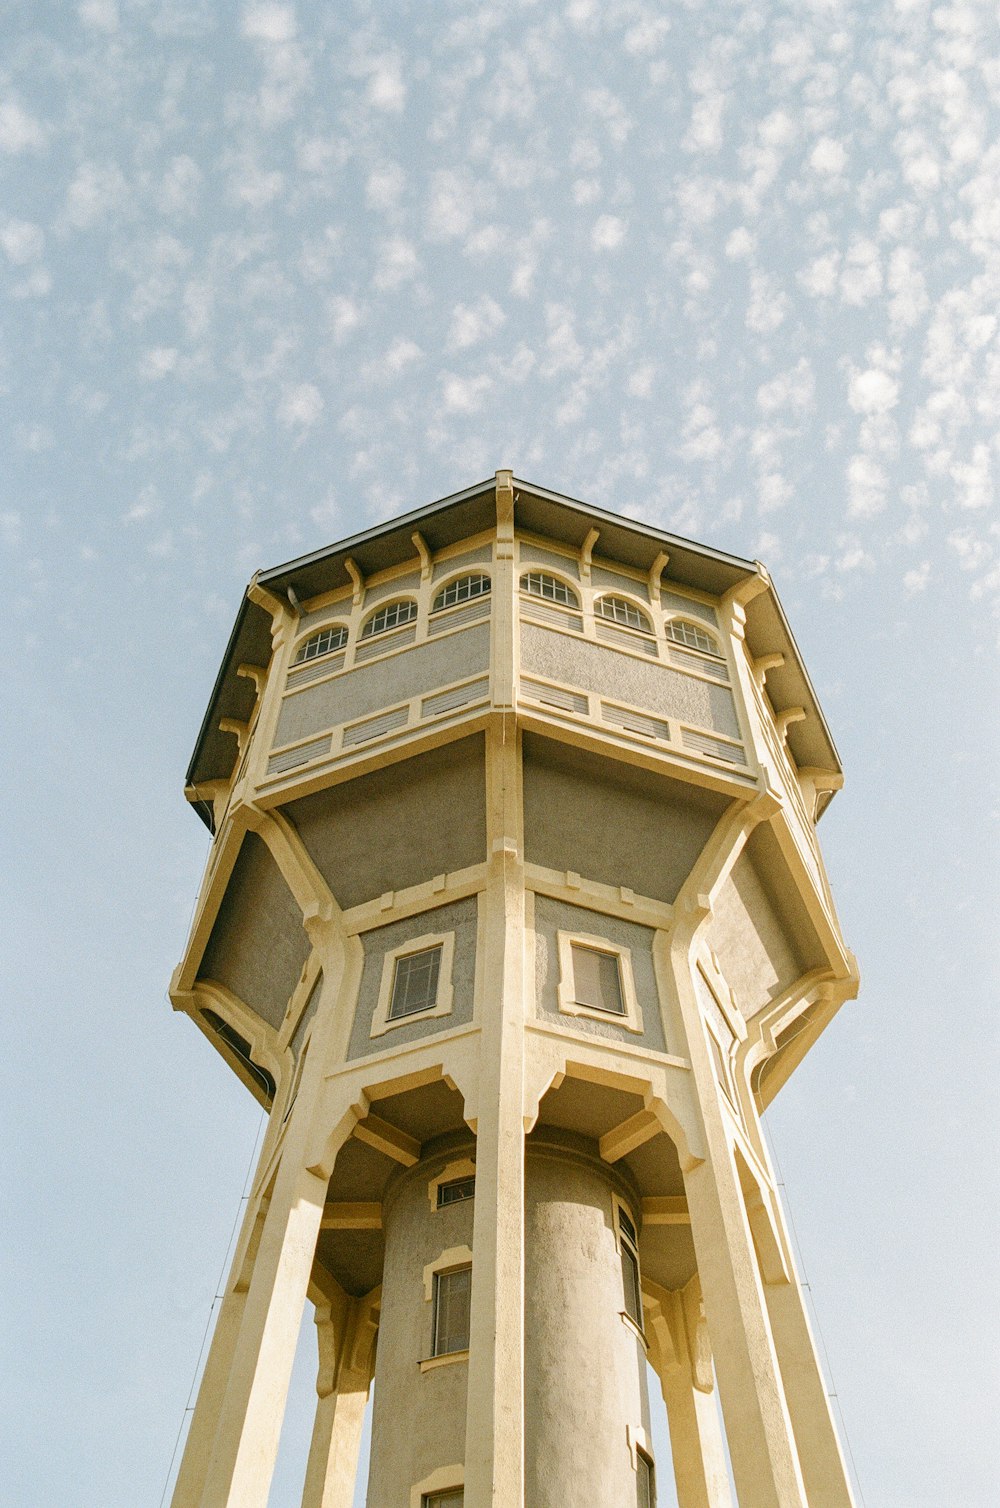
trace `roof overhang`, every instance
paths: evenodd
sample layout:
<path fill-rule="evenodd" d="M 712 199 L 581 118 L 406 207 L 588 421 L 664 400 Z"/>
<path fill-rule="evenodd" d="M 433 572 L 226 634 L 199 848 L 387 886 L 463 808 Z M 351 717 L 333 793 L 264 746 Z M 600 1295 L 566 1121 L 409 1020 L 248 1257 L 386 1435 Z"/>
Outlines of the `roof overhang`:
<path fill-rule="evenodd" d="M 515 478 L 515 527 L 579 550 L 593 527 L 600 530 L 598 554 L 647 573 L 661 550 L 670 556 L 663 580 L 717 596 L 760 575 L 759 563 L 722 552 Z M 496 526 L 496 480 L 491 479 L 255 576 L 254 582 L 274 595 L 302 602 L 352 583 L 344 562 L 351 558 L 365 579 L 417 558 L 412 536 L 418 530 L 432 553 Z M 766 588 L 747 601 L 746 639 L 752 655 L 781 654 L 785 663 L 768 674 L 768 693 L 777 712 L 800 706 L 807 715 L 788 728 L 788 743 L 799 766 L 840 773 L 839 756 L 778 597 L 768 578 Z M 220 668 L 187 773 L 187 784 L 194 789 L 230 775 L 235 755 L 235 736 L 218 731 L 220 719 L 247 721 L 256 695 L 252 681 L 236 673 L 240 663 L 267 665 L 271 651 L 270 614 L 245 594 Z"/>

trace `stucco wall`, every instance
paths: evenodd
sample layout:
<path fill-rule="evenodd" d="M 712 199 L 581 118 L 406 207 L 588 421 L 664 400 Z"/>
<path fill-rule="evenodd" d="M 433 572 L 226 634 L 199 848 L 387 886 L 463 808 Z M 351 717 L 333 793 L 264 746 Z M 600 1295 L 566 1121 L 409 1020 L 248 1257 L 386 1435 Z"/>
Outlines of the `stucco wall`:
<path fill-rule="evenodd" d="M 527 734 L 524 740 L 525 853 L 528 861 L 556 870 L 573 870 L 588 878 L 632 890 L 671 903 L 726 806 L 725 798 L 692 786 L 685 787 L 641 769 Z"/>
<path fill-rule="evenodd" d="M 435 584 L 478 565 L 488 565 L 492 562 L 493 552 L 491 544 L 485 544 L 473 550 L 470 550 L 435 563 L 432 574 L 432 579 Z"/>
<path fill-rule="evenodd" d="M 655 1051 L 667 1051 L 652 958 L 653 931 L 649 928 L 537 894 L 534 901 L 535 999 L 537 1013 L 581 1034 L 636 1043 Z M 607 1021 L 561 1013 L 558 1006 L 559 963 L 557 933 L 561 931 L 602 937 L 615 947 L 629 948 L 636 995 L 643 1017 L 643 1034 L 631 1032 L 610 1017 Z"/>
<path fill-rule="evenodd" d="M 648 585 L 643 581 L 596 565 L 592 567 L 591 584 L 597 591 L 616 593 L 621 592 L 637 597 L 641 600 L 649 602 Z"/>
<path fill-rule="evenodd" d="M 693 618 L 702 620 L 714 627 L 718 627 L 718 617 L 715 608 L 664 588 L 661 593 L 661 604 L 666 609 Z"/>
<path fill-rule="evenodd" d="M 739 1006 L 745 1015 L 753 1014 L 782 992 L 809 966 L 773 902 L 749 851 L 744 849 L 730 876 L 715 898 L 708 939 L 718 958 L 721 970 L 727 982 L 736 992 Z"/>
<path fill-rule="evenodd" d="M 346 907 L 486 860 L 484 748 L 481 736 L 461 740 L 293 802 L 284 808 L 341 906 Z"/>
<path fill-rule="evenodd" d="M 279 1027 L 311 946 L 303 929 L 301 912 L 262 839 L 250 831 L 245 837 L 198 971 L 199 978 L 214 980 L 224 985 L 275 1028 Z"/>
<path fill-rule="evenodd" d="M 562 574 L 574 579 L 579 579 L 579 564 L 572 558 L 536 545 L 522 542 L 519 548 L 519 573 L 523 574 L 525 570 L 536 569 L 553 571 L 557 574 Z"/>
<path fill-rule="evenodd" d="M 462 679 L 488 667 L 490 628 L 488 623 L 404 650 L 375 664 L 368 664 L 287 696 L 282 706 L 274 741 L 278 746 L 394 705 L 415 696 Z"/>
<path fill-rule="evenodd" d="M 665 716 L 673 717 L 738 739 L 741 734 L 731 691 L 726 687 L 683 674 L 664 665 L 632 658 L 593 642 L 551 630 L 529 622 L 521 622 L 521 670 L 599 694 Z"/>
<path fill-rule="evenodd" d="M 473 1017 L 478 909 L 476 897 L 470 897 L 361 934 L 365 958 L 347 1057 L 352 1058 L 400 1046 L 406 1043 L 471 1021 Z M 416 937 L 454 932 L 454 951 L 452 975 L 453 1003 L 450 1014 L 407 1023 L 405 1019 L 374 1039 L 371 1035 L 372 1020 L 377 1006 L 385 954 Z"/>

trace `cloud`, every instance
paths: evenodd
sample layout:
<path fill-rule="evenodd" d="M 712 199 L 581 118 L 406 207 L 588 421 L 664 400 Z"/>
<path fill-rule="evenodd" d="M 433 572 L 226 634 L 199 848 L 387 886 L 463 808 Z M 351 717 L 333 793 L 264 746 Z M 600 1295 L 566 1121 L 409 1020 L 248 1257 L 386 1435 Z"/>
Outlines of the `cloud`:
<path fill-rule="evenodd" d="M 16 99 L 10 98 L 0 102 L 0 150 L 13 155 L 19 155 L 27 151 L 40 150 L 45 146 L 45 131 L 41 123 L 24 109 Z"/>
<path fill-rule="evenodd" d="M 931 573 L 931 564 L 929 560 L 924 560 L 919 566 L 908 571 L 904 574 L 903 581 L 904 591 L 911 596 L 922 592 L 926 589 Z"/>
<path fill-rule="evenodd" d="M 394 291 L 415 276 L 419 266 L 416 250 L 410 242 L 401 237 L 395 237 L 383 242 L 379 249 L 378 260 L 373 280 L 375 287 L 382 291 Z"/>
<path fill-rule="evenodd" d="M 473 414 L 480 410 L 493 386 L 492 378 L 485 374 L 470 377 L 449 373 L 444 373 L 441 380 L 442 399 L 444 408 L 447 412 L 461 414 Z"/>
<path fill-rule="evenodd" d="M 325 407 L 324 399 L 317 387 L 309 383 L 301 383 L 284 389 L 277 411 L 277 415 L 282 424 L 291 429 L 309 430 L 320 419 Z"/>
<path fill-rule="evenodd" d="M 841 141 L 825 135 L 817 142 L 809 156 L 809 163 L 814 172 L 824 177 L 833 177 L 842 173 L 847 163 L 847 153 Z"/>
<path fill-rule="evenodd" d="M 97 225 L 113 209 L 123 205 L 127 188 L 125 178 L 115 162 L 100 163 L 88 160 L 80 164 L 68 188 L 66 198 L 66 213 L 69 223 L 78 229 L 89 229 Z"/>
<path fill-rule="evenodd" d="M 848 516 L 867 518 L 880 513 L 886 505 L 888 485 L 888 478 L 884 468 L 873 456 L 859 452 L 850 461 L 847 468 L 848 500 Z"/>
<path fill-rule="evenodd" d="M 10 262 L 16 265 L 23 265 L 42 256 L 45 244 L 44 231 L 37 225 L 28 221 L 10 220 L 0 228 L 0 246 Z"/>
<path fill-rule="evenodd" d="M 119 24 L 119 14 L 116 0 L 83 0 L 78 6 L 77 11 L 81 24 L 88 28 L 109 33 L 117 31 Z"/>
<path fill-rule="evenodd" d="M 599 217 L 592 228 L 591 241 L 593 248 L 598 251 L 616 250 L 624 240 L 627 230 L 627 223 L 623 218 L 606 214 Z"/>
<path fill-rule="evenodd" d="M 254 41 L 274 44 L 292 41 L 297 33 L 297 23 L 293 6 L 275 3 L 261 3 L 247 7 L 243 14 L 241 28 L 242 35 Z"/>
<path fill-rule="evenodd" d="M 406 177 L 399 163 L 388 161 L 373 168 L 369 174 L 365 187 L 366 201 L 371 208 L 384 211 L 392 209 L 397 203 L 402 194 L 406 184 Z"/>
<path fill-rule="evenodd" d="M 790 410 L 802 413 L 808 412 L 814 405 L 815 379 L 808 358 L 802 357 L 794 367 L 780 373 L 759 387 L 756 394 L 758 407 L 767 415 L 782 410 Z"/>
<path fill-rule="evenodd" d="M 499 330 L 506 320 L 506 316 L 498 303 L 487 295 L 483 295 L 473 305 L 457 304 L 453 310 L 446 344 L 450 350 L 464 349 L 492 336 Z"/>
<path fill-rule="evenodd" d="M 887 371 L 873 367 L 866 370 L 854 373 L 849 381 L 848 400 L 851 408 L 857 413 L 868 415 L 888 413 L 899 401 L 899 384 Z"/>

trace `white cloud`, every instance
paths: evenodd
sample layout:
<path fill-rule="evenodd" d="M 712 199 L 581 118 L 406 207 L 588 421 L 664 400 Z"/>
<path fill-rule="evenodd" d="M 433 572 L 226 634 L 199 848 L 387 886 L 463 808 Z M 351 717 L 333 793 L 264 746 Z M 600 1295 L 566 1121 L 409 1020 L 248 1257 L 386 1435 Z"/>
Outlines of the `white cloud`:
<path fill-rule="evenodd" d="M 848 248 L 840 278 L 840 289 L 843 303 L 860 307 L 882 291 L 883 281 L 879 251 L 875 243 L 863 237 L 856 237 Z"/>
<path fill-rule="evenodd" d="M 376 166 L 369 174 L 365 188 L 366 200 L 370 207 L 383 211 L 391 209 L 396 205 L 405 187 L 406 180 L 404 172 L 397 162 L 389 161 Z"/>
<path fill-rule="evenodd" d="M 464 235 L 472 228 L 477 202 L 476 186 L 470 173 L 463 169 L 434 171 L 431 178 L 430 194 L 425 216 L 427 236 L 432 241 L 453 239 Z"/>
<path fill-rule="evenodd" d="M 178 349 L 171 347 L 154 347 L 144 353 L 139 366 L 139 374 L 144 380 L 153 381 L 158 380 L 172 372 L 176 369 L 178 361 Z"/>
<path fill-rule="evenodd" d="M 798 282 L 812 297 L 830 297 L 836 292 L 838 281 L 841 258 L 840 251 L 831 251 L 816 258 L 798 274 Z"/>
<path fill-rule="evenodd" d="M 847 153 L 842 143 L 834 138 L 824 135 L 816 144 L 810 154 L 809 161 L 810 165 L 815 172 L 823 176 L 832 177 L 841 174 L 847 162 Z"/>
<path fill-rule="evenodd" d="M 359 328 L 363 321 L 363 312 L 354 300 L 344 295 L 336 295 L 329 300 L 328 313 L 331 331 L 335 342 L 340 345 L 345 341 Z"/>
<path fill-rule="evenodd" d="M 623 39 L 624 50 L 632 56 L 644 56 L 656 51 L 660 48 L 670 28 L 670 20 L 662 16 L 646 15 L 630 27 Z"/>
<path fill-rule="evenodd" d="M 919 566 L 908 571 L 904 574 L 903 581 L 904 589 L 908 595 L 914 595 L 922 592 L 926 589 L 931 573 L 931 564 L 929 560 L 924 560 Z"/>
<path fill-rule="evenodd" d="M 87 160 L 80 165 L 67 191 L 66 208 L 68 221 L 77 229 L 87 229 L 96 225 L 109 211 L 123 203 L 126 193 L 126 181 L 115 162 L 99 163 Z"/>
<path fill-rule="evenodd" d="M 83 0 L 78 6 L 78 15 L 83 26 L 113 34 L 119 27 L 119 14 L 116 0 Z"/>
<path fill-rule="evenodd" d="M 405 106 L 407 90 L 403 77 L 401 60 L 397 54 L 389 53 L 372 60 L 366 96 L 368 103 L 377 109 L 390 113 L 400 113 Z"/>
<path fill-rule="evenodd" d="M 959 507 L 971 510 L 977 510 L 989 507 L 993 500 L 992 465 L 989 447 L 984 442 L 974 446 L 971 460 L 967 462 L 957 462 L 950 467 L 950 475 L 956 487 L 955 500 Z"/>
<path fill-rule="evenodd" d="M 899 384 L 887 371 L 873 367 L 863 371 L 853 373 L 849 382 L 848 399 L 851 408 L 857 413 L 871 415 L 888 413 L 897 404 L 899 397 Z"/>
<path fill-rule="evenodd" d="M 453 308 L 447 343 L 450 350 L 464 349 L 494 335 L 505 322 L 506 316 L 498 303 L 487 295 L 483 296 L 472 305 L 458 304 Z"/>
<path fill-rule="evenodd" d="M 980 571 L 989 561 L 992 553 L 989 544 L 985 541 L 976 537 L 971 530 L 965 529 L 952 532 L 948 535 L 947 542 L 956 555 L 961 569 L 970 572 Z"/>
<path fill-rule="evenodd" d="M 302 383 L 297 385 L 285 387 L 277 412 L 279 420 L 288 428 L 309 429 L 318 421 L 324 410 L 325 404 L 321 393 L 312 383 Z"/>
<path fill-rule="evenodd" d="M 471 414 L 480 410 L 493 385 L 492 379 L 486 374 L 468 377 L 446 372 L 442 377 L 442 399 L 445 410 L 452 413 Z"/>
<path fill-rule="evenodd" d="M 870 517 L 882 511 L 886 505 L 888 480 L 885 470 L 873 456 L 859 452 L 850 461 L 847 468 L 848 498 L 848 514 L 852 517 Z"/>
<path fill-rule="evenodd" d="M 249 39 L 265 43 L 278 44 L 292 41 L 297 33 L 297 24 L 293 6 L 276 3 L 261 3 L 248 7 L 244 12 L 241 25 L 242 34 Z"/>
<path fill-rule="evenodd" d="M 627 229 L 627 224 L 622 218 L 607 214 L 599 217 L 592 228 L 591 237 L 592 246 L 598 251 L 613 250 L 618 248 L 624 240 Z"/>
<path fill-rule="evenodd" d="M 755 271 L 751 276 L 751 296 L 746 315 L 746 326 L 758 334 L 768 334 L 780 327 L 787 315 L 790 307 L 788 299 L 781 291 L 775 280 L 763 272 Z"/>
<path fill-rule="evenodd" d="M 23 265 L 38 258 L 43 254 L 45 242 L 44 232 L 39 226 L 31 222 L 16 220 L 10 220 L 0 228 L 0 245 L 9 261 L 16 265 Z"/>
<path fill-rule="evenodd" d="M 759 511 L 764 514 L 775 511 L 787 505 L 793 497 L 793 489 L 786 479 L 778 472 L 764 473 L 759 479 L 757 484 Z"/>
<path fill-rule="evenodd" d="M 731 260 L 740 260 L 749 259 L 754 254 L 757 244 L 756 236 L 745 226 L 739 226 L 732 231 L 725 242 L 725 255 Z"/>
<path fill-rule="evenodd" d="M 162 180 L 158 206 L 162 212 L 168 214 L 193 216 L 196 212 L 204 175 L 197 163 L 188 155 L 179 155 L 172 160 Z"/>
<path fill-rule="evenodd" d="M 804 413 L 813 408 L 815 381 L 811 366 L 807 358 L 802 357 L 794 367 L 780 373 L 757 389 L 757 404 L 763 413 L 773 413 L 779 410 L 790 410 Z"/>
<path fill-rule="evenodd" d="M 627 391 L 630 396 L 643 399 L 650 398 L 656 373 L 656 366 L 651 362 L 643 362 L 630 375 L 627 382 Z"/>
<path fill-rule="evenodd" d="M 410 242 L 400 236 L 384 241 L 379 250 L 378 261 L 373 281 L 376 288 L 383 291 L 394 291 L 415 276 L 419 265 L 416 250 Z"/>
<path fill-rule="evenodd" d="M 23 108 L 16 99 L 11 98 L 0 102 L 0 150 L 15 156 L 29 150 L 39 150 L 45 145 L 45 132 L 40 122 Z"/>

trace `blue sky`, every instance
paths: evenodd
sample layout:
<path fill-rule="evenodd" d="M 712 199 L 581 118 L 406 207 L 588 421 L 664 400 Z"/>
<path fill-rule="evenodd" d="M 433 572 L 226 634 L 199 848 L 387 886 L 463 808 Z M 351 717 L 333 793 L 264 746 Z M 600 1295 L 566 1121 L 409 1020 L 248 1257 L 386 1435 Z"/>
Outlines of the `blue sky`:
<path fill-rule="evenodd" d="M 3 1115 L 8 1123 L 4 1422 L 11 1503 L 106 1508 L 158 1502 L 260 1116 L 247 1095 L 165 1000 L 206 854 L 206 834 L 181 798 L 182 773 L 248 575 L 510 466 L 519 476 L 768 563 L 844 756 L 848 784 L 821 825 L 833 883 L 864 983 L 769 1116 L 866 1508 L 987 1508 L 999 1468 L 987 1358 L 995 1354 L 995 1173 L 997 471 L 1000 398 L 1000 35 L 989 3 L 674 3 L 209 4 L 207 0 L 83 0 L 78 6 L 10 1 L 0 71 L 0 545 L 5 565 L 8 784 L 5 991 L 14 1028 Z M 294 1469 L 282 1459 L 273 1502 L 294 1504 Z M 297 1377 L 291 1427 L 306 1411 L 308 1387 Z"/>

